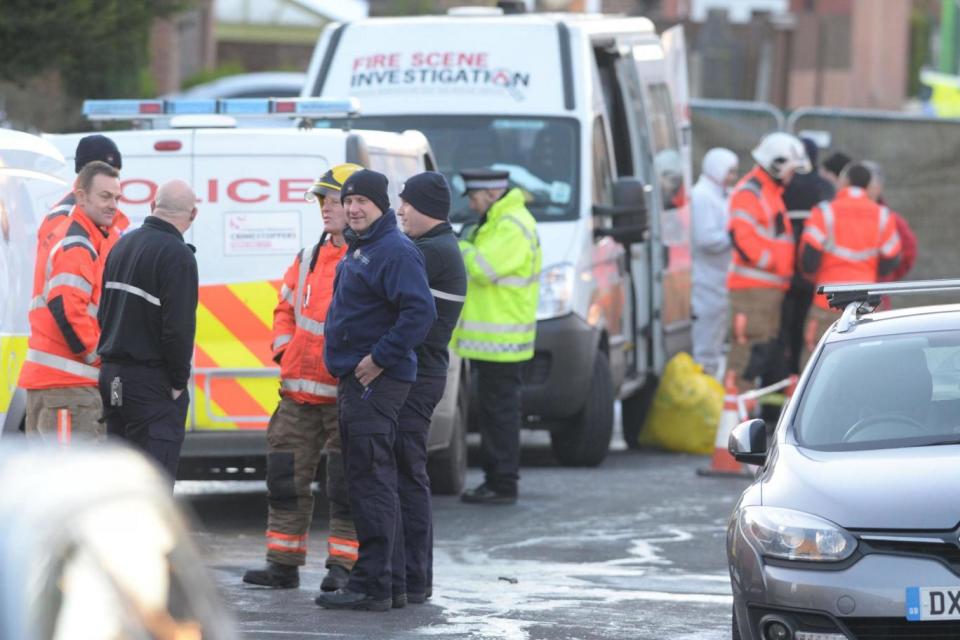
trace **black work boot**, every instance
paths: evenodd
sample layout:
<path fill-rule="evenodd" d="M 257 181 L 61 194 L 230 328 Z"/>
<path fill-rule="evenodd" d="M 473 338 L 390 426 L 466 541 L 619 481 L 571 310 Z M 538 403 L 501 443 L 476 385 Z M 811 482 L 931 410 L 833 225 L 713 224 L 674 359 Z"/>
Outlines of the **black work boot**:
<path fill-rule="evenodd" d="M 299 588 L 299 575 L 297 566 L 285 565 L 270 561 L 268 561 L 266 567 L 262 569 L 250 570 L 246 571 L 243 577 L 243 582 L 250 584 L 278 589 L 293 588 Z"/>
<path fill-rule="evenodd" d="M 407 605 L 408 601 L 407 593 L 402 592 L 392 594 L 392 609 L 398 609 L 403 608 Z"/>
<path fill-rule="evenodd" d="M 320 587 L 322 592 L 332 592 L 346 587 L 349 579 L 349 573 L 347 569 L 339 565 L 333 565 L 329 567 L 327 575 L 323 579 Z"/>
<path fill-rule="evenodd" d="M 392 598 L 378 600 L 366 594 L 345 588 L 331 593 L 321 593 L 315 600 L 316 604 L 322 607 L 330 609 L 362 610 L 383 612 L 391 610 L 392 604 Z"/>
<path fill-rule="evenodd" d="M 465 492 L 461 495 L 461 501 L 466 503 L 475 504 L 488 504 L 509 505 L 517 503 L 517 493 L 503 493 L 495 490 L 485 483 L 473 489 Z"/>

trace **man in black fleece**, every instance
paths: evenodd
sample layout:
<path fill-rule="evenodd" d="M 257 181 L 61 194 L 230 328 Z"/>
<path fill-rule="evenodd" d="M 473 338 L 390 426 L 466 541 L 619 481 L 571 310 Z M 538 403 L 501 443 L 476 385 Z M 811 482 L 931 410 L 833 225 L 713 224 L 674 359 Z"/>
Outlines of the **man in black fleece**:
<path fill-rule="evenodd" d="M 352 512 L 360 546 L 359 555 L 346 588 L 318 596 L 315 603 L 326 608 L 386 611 L 392 607 L 392 559 L 395 542 L 401 534 L 396 461 L 394 451 L 400 410 L 418 373 L 414 348 L 423 342 L 437 316 L 421 253 L 398 228 L 394 211 L 389 206 L 386 175 L 365 169 L 352 174 L 344 183 L 340 193 L 350 228 L 345 235 L 349 249 L 337 268 L 333 296 L 325 322 L 324 358 L 328 371 L 338 379 L 338 404 L 341 439 Z"/>
<path fill-rule="evenodd" d="M 425 172 L 407 179 L 400 194 L 402 202 L 396 214 L 404 231 L 423 253 L 429 286 L 436 304 L 437 318 L 425 340 L 416 350 L 418 362 L 417 377 L 400 412 L 398 437 L 395 448 L 398 468 L 398 487 L 402 518 L 403 542 L 395 545 L 393 581 L 394 599 L 405 592 L 410 603 L 422 603 L 432 594 L 432 521 L 430 480 L 427 474 L 427 444 L 432 415 L 445 390 L 449 357 L 448 345 L 465 300 L 467 282 L 465 269 L 457 239 L 448 221 L 451 199 L 449 186 L 443 175 L 435 172 Z"/>

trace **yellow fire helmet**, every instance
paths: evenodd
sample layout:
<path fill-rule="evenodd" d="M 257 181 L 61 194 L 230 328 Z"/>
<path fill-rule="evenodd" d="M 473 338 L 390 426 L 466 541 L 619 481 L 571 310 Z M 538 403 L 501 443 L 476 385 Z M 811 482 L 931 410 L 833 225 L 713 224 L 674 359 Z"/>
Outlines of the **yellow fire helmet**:
<path fill-rule="evenodd" d="M 350 175 L 364 167 L 351 163 L 345 163 L 334 166 L 327 171 L 311 185 L 304 195 L 305 199 L 309 202 L 314 202 L 324 197 L 327 193 L 332 192 L 339 193 L 343 184 Z"/>

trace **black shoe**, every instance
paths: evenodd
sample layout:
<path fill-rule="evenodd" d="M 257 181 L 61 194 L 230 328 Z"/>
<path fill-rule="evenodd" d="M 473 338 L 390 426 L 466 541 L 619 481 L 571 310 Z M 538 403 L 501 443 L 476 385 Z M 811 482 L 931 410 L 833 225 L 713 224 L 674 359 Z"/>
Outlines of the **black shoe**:
<path fill-rule="evenodd" d="M 252 570 L 246 571 L 242 579 L 244 583 L 273 588 L 283 589 L 299 587 L 299 575 L 297 566 L 285 565 L 275 562 L 269 561 L 264 569 Z"/>
<path fill-rule="evenodd" d="M 328 570 L 327 574 L 323 579 L 320 587 L 322 592 L 332 592 L 346 587 L 349 579 L 349 571 L 345 568 L 339 565 L 332 565 Z"/>
<path fill-rule="evenodd" d="M 517 497 L 516 493 L 502 493 L 494 490 L 484 483 L 474 489 L 464 492 L 461 496 L 461 501 L 473 504 L 497 504 L 508 505 L 517 503 Z"/>
<path fill-rule="evenodd" d="M 344 588 L 331 593 L 321 593 L 315 600 L 316 604 L 322 607 L 330 609 L 360 610 L 384 612 L 390 610 L 393 603 L 391 598 L 377 600 L 363 593 Z"/>
<path fill-rule="evenodd" d="M 392 597 L 392 608 L 397 609 L 403 608 L 407 605 L 408 601 L 408 595 L 405 593 L 395 593 Z"/>
<path fill-rule="evenodd" d="M 411 604 L 424 604 L 427 598 L 427 594 L 422 592 L 421 593 L 409 592 L 407 595 L 407 602 Z"/>

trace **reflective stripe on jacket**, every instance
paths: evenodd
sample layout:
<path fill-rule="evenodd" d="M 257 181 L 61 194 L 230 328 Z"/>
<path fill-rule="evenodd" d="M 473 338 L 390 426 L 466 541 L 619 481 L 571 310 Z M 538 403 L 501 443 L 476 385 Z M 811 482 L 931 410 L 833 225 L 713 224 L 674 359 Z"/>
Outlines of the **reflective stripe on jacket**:
<path fill-rule="evenodd" d="M 281 366 L 281 394 L 299 403 L 314 404 L 331 404 L 336 402 L 337 379 L 328 372 L 323 360 L 324 340 L 324 324 L 332 297 L 337 264 L 347 251 L 346 243 L 337 248 L 329 239 L 322 238 L 320 243 L 300 252 L 285 274 L 274 316 L 273 341 L 273 357 Z"/>
<path fill-rule="evenodd" d="M 783 187 L 779 185 L 760 167 L 755 167 L 736 187 L 730 201 L 730 219 L 728 228 L 734 248 L 732 263 L 727 281 L 728 289 L 771 288 L 786 290 L 793 274 L 795 249 L 791 227 L 782 198 Z"/>
<path fill-rule="evenodd" d="M 106 231 L 96 226 L 80 207 L 76 205 L 71 214 L 50 229 L 38 247 L 34 276 L 33 298 L 29 318 L 31 329 L 28 354 L 19 379 L 19 387 L 30 389 L 97 385 L 98 359 L 96 352 L 100 331 L 96 316 L 101 293 L 101 282 L 105 253 L 116 240 L 117 232 L 112 228 Z"/>
<path fill-rule="evenodd" d="M 801 263 L 801 268 L 818 284 L 832 284 L 874 282 L 878 280 L 880 263 L 884 261 L 889 263 L 897 259 L 900 253 L 901 244 L 895 221 L 889 210 L 868 198 L 861 188 L 851 187 L 840 191 L 833 202 L 824 202 L 814 208 L 801 236 L 800 256 L 805 256 L 812 252 L 821 254 L 818 267 L 815 271 L 808 271 L 805 259 Z M 814 295 L 814 303 L 824 309 L 830 308 L 824 295 Z"/>
<path fill-rule="evenodd" d="M 504 362 L 526 361 L 533 357 L 536 332 L 536 316 L 542 256 L 534 218 L 525 207 L 523 193 L 518 189 L 512 189 L 490 207 L 482 224 L 461 245 L 468 281 L 466 300 L 453 336 L 453 347 L 460 356 L 474 360 Z"/>

